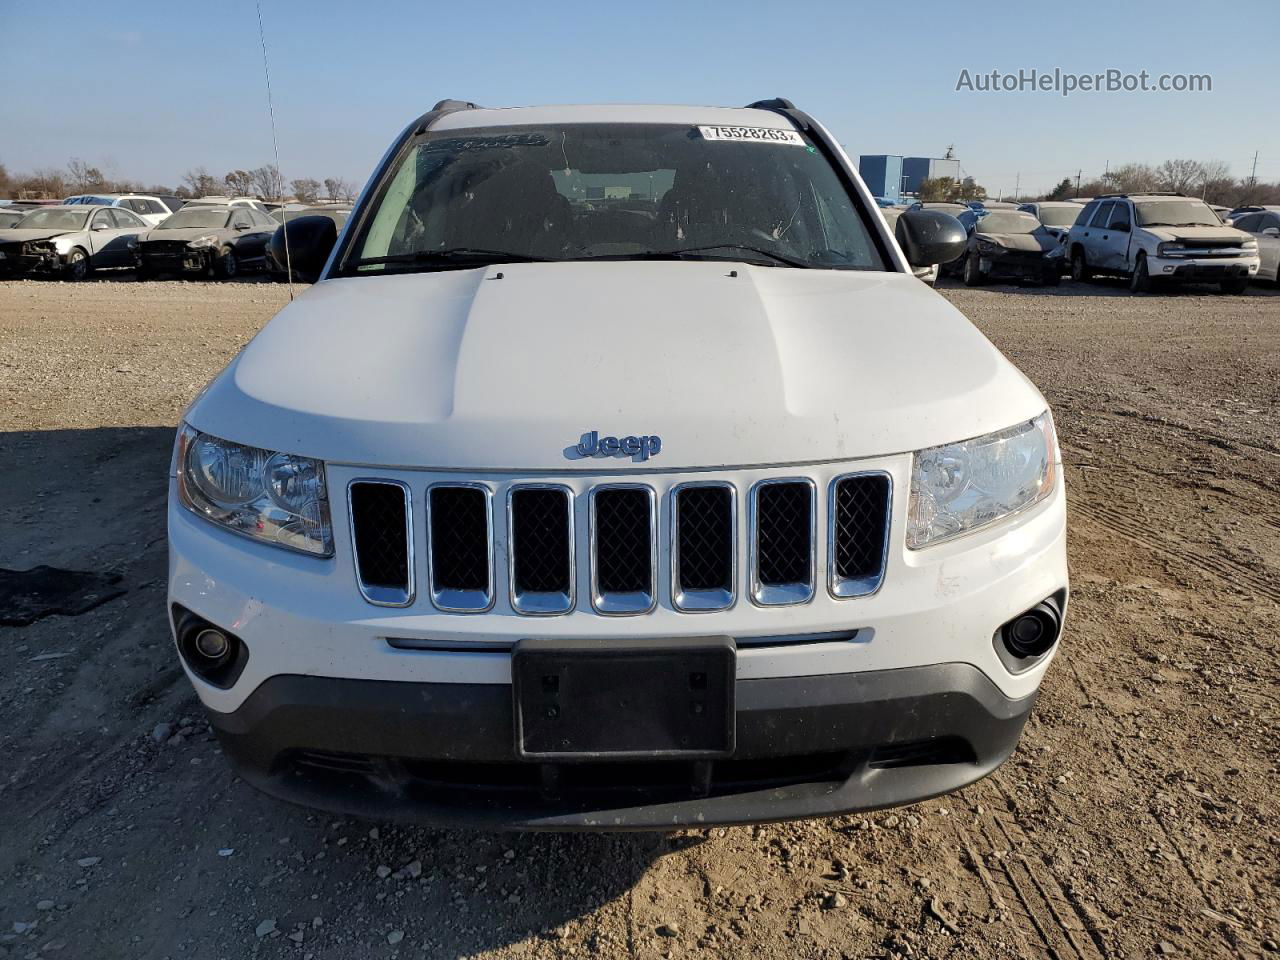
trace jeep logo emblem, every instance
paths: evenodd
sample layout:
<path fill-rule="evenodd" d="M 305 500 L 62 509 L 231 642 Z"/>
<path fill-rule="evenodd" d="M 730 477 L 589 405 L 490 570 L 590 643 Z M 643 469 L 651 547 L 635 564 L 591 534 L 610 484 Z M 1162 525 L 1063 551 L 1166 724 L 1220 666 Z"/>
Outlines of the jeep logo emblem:
<path fill-rule="evenodd" d="M 620 437 L 610 436 L 600 437 L 597 431 L 591 431 L 583 434 L 575 449 L 579 457 L 630 457 L 637 462 L 646 461 L 660 452 L 662 445 L 661 438 L 657 436 L 630 436 Z"/>

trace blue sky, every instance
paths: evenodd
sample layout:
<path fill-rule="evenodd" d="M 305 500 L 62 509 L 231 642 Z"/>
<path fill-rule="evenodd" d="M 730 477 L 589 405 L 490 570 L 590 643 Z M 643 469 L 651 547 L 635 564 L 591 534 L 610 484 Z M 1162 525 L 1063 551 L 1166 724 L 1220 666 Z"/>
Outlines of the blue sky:
<path fill-rule="evenodd" d="M 391 139 L 408 121 L 445 96 L 492 105 L 577 102 L 672 102 L 734 105 L 769 96 L 787 96 L 827 125 L 851 153 L 939 155 L 952 143 L 965 171 L 993 192 L 1041 190 L 1082 168 L 1085 180 L 1125 161 L 1157 162 L 1172 157 L 1226 160 L 1235 176 L 1247 176 L 1256 149 L 1260 179 L 1280 180 L 1280 82 L 1271 53 L 1280 37 L 1280 8 L 1271 0 L 1239 0 L 1228 8 L 1174 0 L 1157 5 L 1080 0 L 1061 4 L 926 2 L 651 2 L 624 5 L 601 2 L 305 2 L 262 0 L 283 172 L 286 178 L 340 176 L 362 183 Z M 253 0 L 224 0 L 216 5 L 125 0 L 116 4 L 0 0 L 0 160 L 12 173 L 83 158 L 117 176 L 176 184 L 185 170 L 202 164 L 215 174 L 261 165 L 272 158 L 257 19 Z M 1211 74 L 1214 88 L 1209 93 L 956 93 L 961 69 L 976 73 L 1056 68 L 1081 74 L 1105 70 Z"/>

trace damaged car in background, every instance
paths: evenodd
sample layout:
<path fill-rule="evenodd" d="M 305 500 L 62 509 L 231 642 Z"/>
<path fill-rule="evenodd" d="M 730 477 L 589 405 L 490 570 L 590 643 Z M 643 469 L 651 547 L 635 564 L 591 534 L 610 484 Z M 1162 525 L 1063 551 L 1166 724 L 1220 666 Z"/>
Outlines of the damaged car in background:
<path fill-rule="evenodd" d="M 1022 211 L 999 210 L 990 212 L 970 211 L 959 218 L 969 234 L 965 255 L 943 266 L 944 273 L 961 276 L 967 286 L 976 286 L 991 280 L 1029 280 L 1048 285 L 1057 285 L 1060 281 L 1065 262 L 1061 256 L 1050 256 L 1059 249 L 1059 242 L 1036 217 Z"/>
<path fill-rule="evenodd" d="M 148 279 L 164 274 L 193 274 L 230 280 L 246 268 L 262 268 L 265 264 L 265 248 L 276 226 L 269 216 L 253 207 L 190 203 L 141 238 L 139 279 Z"/>
<path fill-rule="evenodd" d="M 73 281 L 84 280 L 92 270 L 108 268 L 133 269 L 136 265 L 139 236 L 147 231 L 148 225 L 131 211 L 122 208 L 78 205 L 45 206 L 28 213 L 11 228 L 0 230 L 0 275 L 29 274 L 54 274 Z"/>

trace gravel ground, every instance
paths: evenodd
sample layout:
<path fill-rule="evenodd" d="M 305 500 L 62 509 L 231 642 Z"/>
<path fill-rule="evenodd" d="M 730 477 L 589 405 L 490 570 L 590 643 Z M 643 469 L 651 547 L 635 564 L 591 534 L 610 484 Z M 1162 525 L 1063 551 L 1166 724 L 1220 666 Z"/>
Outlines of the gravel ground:
<path fill-rule="evenodd" d="M 285 288 L 267 284 L 136 283 L 126 280 L 85 284 L 0 282 L 0 568 L 42 565 L 119 574 L 87 611 L 0 629 L 9 667 L 0 676 L 0 958 L 486 957 L 1003 957 L 1072 958 L 1265 956 L 1280 942 L 1280 804 L 1277 800 L 1280 592 L 1280 296 L 1258 288 L 1239 298 L 1191 293 L 1135 297 L 1112 285 L 943 290 L 1039 385 L 1054 405 L 1067 463 L 1074 598 L 1067 636 L 1016 756 L 993 776 L 957 794 L 896 811 L 804 823 L 659 835 L 507 835 L 436 831 L 332 819 L 263 798 L 229 773 L 172 653 L 163 613 L 165 473 L 175 420 L 197 391 L 288 297 Z"/>

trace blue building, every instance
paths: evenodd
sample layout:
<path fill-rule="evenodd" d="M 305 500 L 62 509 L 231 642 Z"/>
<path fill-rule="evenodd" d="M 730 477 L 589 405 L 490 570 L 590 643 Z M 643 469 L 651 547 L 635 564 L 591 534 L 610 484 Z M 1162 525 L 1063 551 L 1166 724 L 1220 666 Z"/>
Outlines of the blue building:
<path fill-rule="evenodd" d="M 914 195 L 918 195 L 921 182 L 925 179 L 934 179 L 946 176 L 959 183 L 960 178 L 959 160 L 948 158 L 905 157 L 901 162 L 902 185 L 900 191 Z"/>
<path fill-rule="evenodd" d="M 896 155 L 860 155 L 859 160 L 859 173 L 873 196 L 897 203 L 901 198 L 903 170 L 903 157 Z"/>

